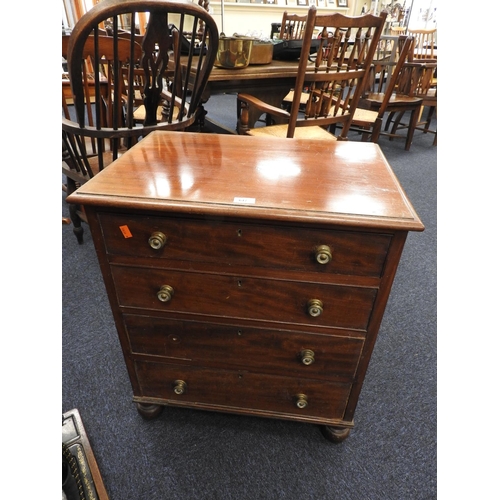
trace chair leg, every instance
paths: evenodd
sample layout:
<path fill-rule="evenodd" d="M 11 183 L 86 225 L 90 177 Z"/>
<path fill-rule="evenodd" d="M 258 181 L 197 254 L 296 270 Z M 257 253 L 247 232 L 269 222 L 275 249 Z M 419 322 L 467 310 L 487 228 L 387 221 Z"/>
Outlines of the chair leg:
<path fill-rule="evenodd" d="M 385 124 L 384 131 L 388 132 L 391 123 L 394 117 L 395 113 L 396 112 L 390 112 L 388 116 Z"/>
<path fill-rule="evenodd" d="M 396 136 L 396 132 L 403 117 L 405 112 L 399 112 L 396 118 L 394 119 L 392 128 L 391 133 L 391 137 L 388 139 L 392 141 L 395 136 Z M 419 117 L 417 116 L 416 115 L 415 119 Z M 392 116 L 395 113 L 391 113 Z M 386 128 L 388 124 L 386 122 Z M 413 112 L 412 115 L 413 117 Z"/>
<path fill-rule="evenodd" d="M 411 112 L 411 114 L 410 121 L 408 127 L 408 131 L 405 146 L 405 151 L 409 151 L 412 143 L 414 132 L 418 122 L 418 107 Z"/>
<path fill-rule="evenodd" d="M 373 125 L 372 135 L 371 138 L 371 142 L 375 143 L 379 143 L 378 142 L 382 127 L 382 120 L 379 116 Z"/>
<path fill-rule="evenodd" d="M 425 133 L 427 133 L 429 130 L 433 115 L 434 115 L 435 107 L 436 106 L 430 106 L 428 112 L 425 122 L 425 125 L 423 131 Z"/>

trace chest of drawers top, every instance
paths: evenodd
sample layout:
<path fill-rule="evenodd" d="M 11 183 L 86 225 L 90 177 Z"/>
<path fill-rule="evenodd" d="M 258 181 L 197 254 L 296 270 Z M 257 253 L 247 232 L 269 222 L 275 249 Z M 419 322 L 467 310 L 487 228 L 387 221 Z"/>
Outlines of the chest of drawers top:
<path fill-rule="evenodd" d="M 68 201 L 84 205 L 161 212 L 298 222 L 392 230 L 421 231 L 424 227 L 378 146 L 371 143 L 345 142 L 333 142 L 326 147 L 323 141 L 253 137 L 179 132 L 153 132 L 69 197 Z"/>

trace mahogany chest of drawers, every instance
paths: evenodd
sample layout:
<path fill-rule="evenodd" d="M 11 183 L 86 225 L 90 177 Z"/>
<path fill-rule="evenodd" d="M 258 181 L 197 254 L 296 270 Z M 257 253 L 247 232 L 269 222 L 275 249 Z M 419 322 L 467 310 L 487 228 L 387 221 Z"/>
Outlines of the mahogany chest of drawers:
<path fill-rule="evenodd" d="M 326 437 L 336 442 L 346 438 L 352 426 L 355 409 L 408 231 L 423 231 L 423 226 L 377 145 L 369 143 L 309 141 L 177 132 L 153 132 L 72 195 L 68 201 L 84 205 L 112 309 L 137 408 L 144 417 L 153 417 L 167 405 L 318 423 Z"/>

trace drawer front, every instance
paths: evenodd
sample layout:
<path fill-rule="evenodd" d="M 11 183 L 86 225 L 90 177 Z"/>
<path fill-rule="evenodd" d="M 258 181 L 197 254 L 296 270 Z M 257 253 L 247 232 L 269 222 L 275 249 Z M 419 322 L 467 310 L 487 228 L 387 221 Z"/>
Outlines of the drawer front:
<path fill-rule="evenodd" d="M 363 344 L 361 339 L 276 330 L 207 323 L 194 321 L 168 320 L 159 318 L 126 314 L 124 318 L 132 353 L 158 356 L 169 362 L 217 368 L 240 368 L 272 374 L 322 379 L 341 379 L 347 381 L 353 381 Z"/>
<path fill-rule="evenodd" d="M 311 272 L 379 277 L 383 270 L 387 252 L 391 239 L 391 235 L 348 231 L 322 230 L 253 224 L 240 224 L 214 221 L 163 217 L 154 217 L 99 214 L 100 221 L 108 254 L 166 259 L 170 261 L 181 261 L 214 263 L 224 265 L 236 265 Z M 164 246 L 157 250 L 152 249 L 148 242 L 151 235 L 160 231 L 166 238 Z M 321 246 L 328 246 L 332 260 L 323 264 L 317 261 L 325 258 L 325 249 Z"/>
<path fill-rule="evenodd" d="M 274 322 L 356 329 L 366 331 L 377 289 L 369 288 L 244 277 L 240 278 L 226 275 L 131 267 L 118 265 L 111 265 L 119 303 L 122 306 L 161 311 L 262 320 Z M 171 300 L 163 302 L 158 299 L 158 293 L 167 286 L 172 288 Z M 321 301 L 323 312 L 318 316 L 311 316 L 310 312 L 316 313 L 309 308 L 315 305 L 312 301 Z"/>
<path fill-rule="evenodd" d="M 162 399 L 167 403 L 184 405 L 193 407 L 254 414 L 259 412 L 266 412 L 268 416 L 280 416 L 291 415 L 305 419 L 316 417 L 327 419 L 342 419 L 351 388 L 349 383 L 320 382 L 316 380 L 257 374 L 242 371 L 214 370 L 146 362 L 136 362 L 136 372 L 141 391 L 137 396 Z M 307 398 L 298 398 L 304 394 Z M 304 408 L 304 399 L 307 403 Z"/>

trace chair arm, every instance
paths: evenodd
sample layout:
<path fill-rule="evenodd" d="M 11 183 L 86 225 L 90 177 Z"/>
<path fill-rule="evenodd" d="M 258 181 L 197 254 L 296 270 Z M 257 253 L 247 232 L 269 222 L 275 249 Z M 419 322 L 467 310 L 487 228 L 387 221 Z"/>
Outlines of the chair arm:
<path fill-rule="evenodd" d="M 253 106 L 259 110 L 263 113 L 267 113 L 282 118 L 289 119 L 290 115 L 287 111 L 281 108 L 268 104 L 261 100 L 253 96 L 248 94 L 240 93 L 237 97 L 238 102 L 239 100 L 238 107 L 242 101 L 248 105 Z"/>
<path fill-rule="evenodd" d="M 249 123 L 250 119 L 249 114 L 250 107 L 259 111 L 259 115 L 265 113 L 269 116 L 280 117 L 282 122 L 288 122 L 290 117 L 288 111 L 282 109 L 266 103 L 251 95 L 242 93 L 237 95 L 237 132 L 241 135 L 245 135 L 253 125 Z"/>

